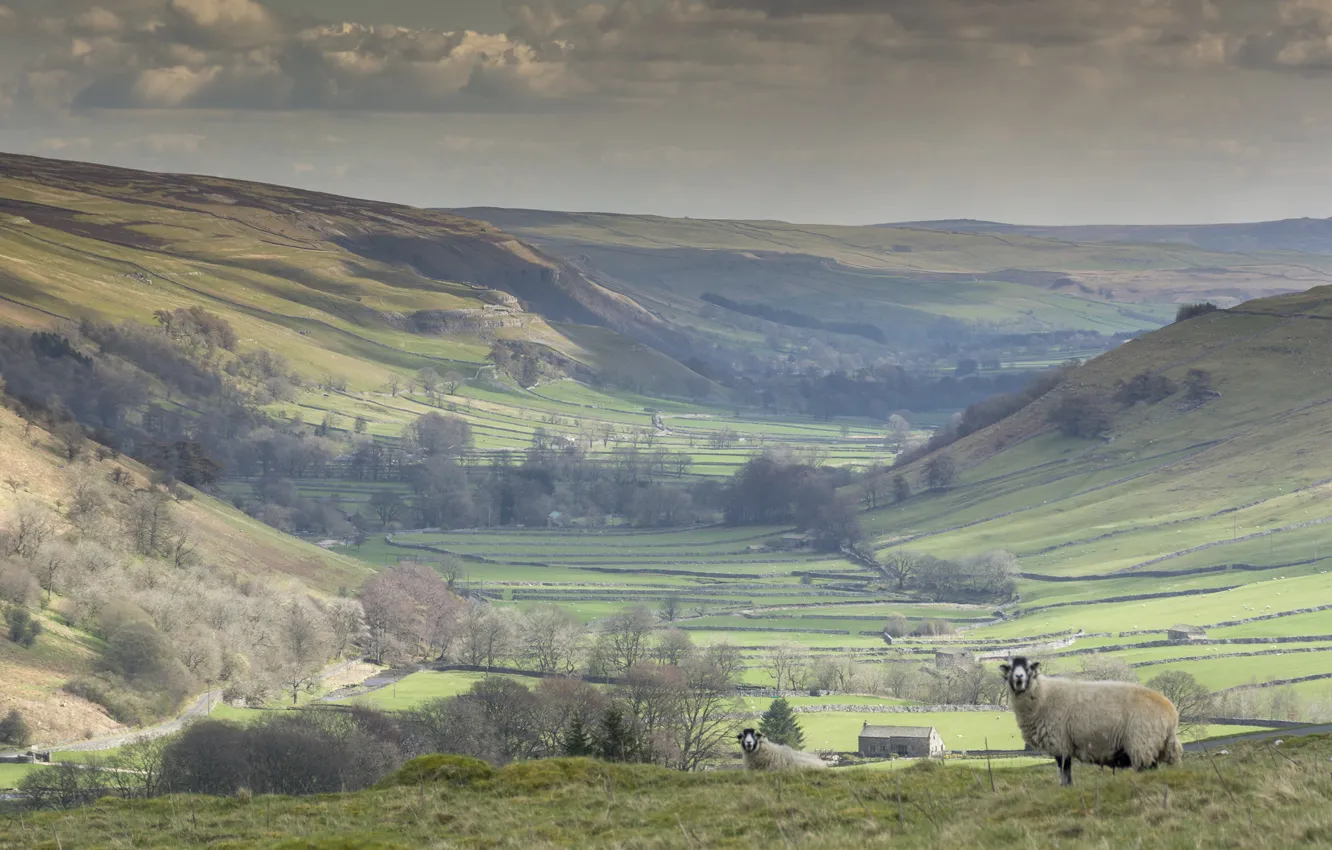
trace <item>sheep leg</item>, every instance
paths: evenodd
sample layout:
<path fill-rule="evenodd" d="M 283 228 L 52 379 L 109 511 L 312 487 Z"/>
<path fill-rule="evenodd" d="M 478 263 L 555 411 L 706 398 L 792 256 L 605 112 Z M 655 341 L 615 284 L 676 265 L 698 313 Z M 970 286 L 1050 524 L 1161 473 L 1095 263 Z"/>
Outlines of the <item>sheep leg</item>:
<path fill-rule="evenodd" d="M 1071 773 L 1071 768 L 1073 760 L 1071 756 L 1063 756 L 1065 757 L 1056 756 L 1056 764 L 1060 772 L 1060 786 L 1069 786 L 1072 784 Z"/>

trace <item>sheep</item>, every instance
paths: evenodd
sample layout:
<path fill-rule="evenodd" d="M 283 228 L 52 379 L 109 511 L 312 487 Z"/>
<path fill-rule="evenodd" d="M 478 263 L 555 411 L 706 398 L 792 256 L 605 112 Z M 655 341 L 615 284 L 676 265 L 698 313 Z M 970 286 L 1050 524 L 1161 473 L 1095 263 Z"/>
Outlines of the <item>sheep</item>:
<path fill-rule="evenodd" d="M 826 769 L 827 765 L 819 756 L 766 740 L 762 734 L 751 728 L 747 728 L 738 735 L 745 768 L 751 770 L 779 771 L 784 770 L 817 769 Z"/>
<path fill-rule="evenodd" d="M 1131 682 L 1083 681 L 1040 675 L 1038 663 L 1019 656 L 999 668 L 1009 688 L 1011 703 L 1025 743 L 1054 757 L 1060 771 L 1060 785 L 1072 785 L 1071 770 L 1073 759 L 1103 767 L 1144 769 L 1181 763 L 1183 754 L 1178 737 L 1178 714 L 1173 704 L 1162 694 Z"/>

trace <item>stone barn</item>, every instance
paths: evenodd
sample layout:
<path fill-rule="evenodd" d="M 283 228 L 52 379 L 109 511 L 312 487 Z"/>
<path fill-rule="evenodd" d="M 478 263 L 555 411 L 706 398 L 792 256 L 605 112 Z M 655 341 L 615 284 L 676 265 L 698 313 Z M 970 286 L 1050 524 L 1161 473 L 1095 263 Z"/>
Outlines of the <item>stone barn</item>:
<path fill-rule="evenodd" d="M 915 726 L 875 726 L 865 722 L 859 736 L 859 754 L 863 757 L 887 758 L 895 756 L 913 758 L 943 758 L 945 750 L 944 741 L 935 727 Z"/>
<path fill-rule="evenodd" d="M 1185 642 L 1206 639 L 1206 633 L 1204 629 L 1196 626 L 1184 624 L 1178 624 L 1167 629 L 1167 639 L 1172 642 Z"/>

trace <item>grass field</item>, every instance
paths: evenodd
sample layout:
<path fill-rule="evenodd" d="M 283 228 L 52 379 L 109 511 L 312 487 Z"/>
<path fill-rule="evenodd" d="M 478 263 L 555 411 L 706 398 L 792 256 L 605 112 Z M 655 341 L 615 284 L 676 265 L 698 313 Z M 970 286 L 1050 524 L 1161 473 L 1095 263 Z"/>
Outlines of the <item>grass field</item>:
<path fill-rule="evenodd" d="M 1325 736 L 1285 742 L 1286 759 L 1270 758 L 1269 745 L 1241 745 L 1219 758 L 1187 757 L 1182 767 L 1141 774 L 1075 771 L 1075 787 L 1059 789 L 1049 764 L 993 771 L 993 785 L 970 765 L 916 764 L 904 770 L 840 770 L 781 778 L 735 770 L 687 774 L 646 766 L 609 765 L 580 760 L 515 764 L 485 776 L 449 784 L 404 776 L 403 784 L 361 793 L 307 798 L 169 798 L 150 801 L 104 800 L 75 814 L 37 813 L 0 832 L 0 847 L 10 848 L 242 846 L 367 847 L 385 850 L 429 845 L 447 831 L 448 840 L 472 846 L 581 847 L 665 846 L 768 847 L 789 844 L 810 848 L 857 846 L 1009 848 L 1015 846 L 1251 846 L 1258 835 L 1266 846 L 1317 846 L 1332 837 L 1332 815 L 1325 803 L 1332 790 L 1332 776 L 1325 768 L 1332 746 Z"/>

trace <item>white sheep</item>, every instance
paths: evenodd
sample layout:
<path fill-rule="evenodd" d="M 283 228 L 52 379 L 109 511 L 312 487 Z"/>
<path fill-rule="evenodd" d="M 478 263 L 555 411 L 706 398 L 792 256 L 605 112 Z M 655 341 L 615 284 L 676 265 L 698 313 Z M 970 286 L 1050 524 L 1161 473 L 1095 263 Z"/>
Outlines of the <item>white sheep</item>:
<path fill-rule="evenodd" d="M 1178 713 L 1172 703 L 1160 693 L 1134 683 L 1125 682 L 1073 680 L 1039 674 L 1039 662 L 1029 663 L 1023 656 L 999 667 L 1009 687 L 1011 702 L 1023 739 L 1028 745 L 1052 755 L 1060 771 L 1060 785 L 1072 785 L 1071 768 L 1073 759 L 1096 765 L 1139 770 L 1180 763 L 1183 755 L 1178 736 Z"/>
<path fill-rule="evenodd" d="M 745 769 L 772 771 L 810 769 L 825 769 L 828 765 L 818 756 L 767 740 L 761 733 L 751 728 L 747 728 L 737 736 L 741 746 Z"/>

